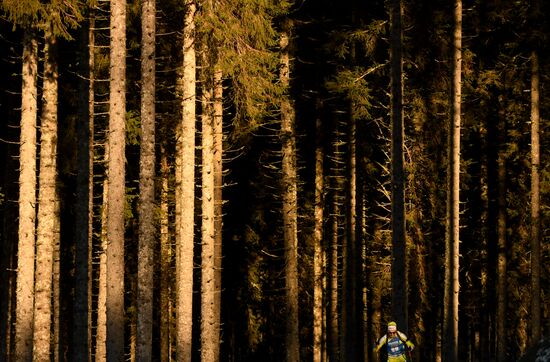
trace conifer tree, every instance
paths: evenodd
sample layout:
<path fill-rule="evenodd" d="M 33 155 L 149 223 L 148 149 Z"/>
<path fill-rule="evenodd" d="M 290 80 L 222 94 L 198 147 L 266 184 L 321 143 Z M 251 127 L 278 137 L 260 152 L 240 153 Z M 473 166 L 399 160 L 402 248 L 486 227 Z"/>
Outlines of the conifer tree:
<path fill-rule="evenodd" d="M 110 72 L 109 109 L 109 122 L 108 145 L 109 149 L 108 168 L 107 247 L 106 251 L 107 279 L 106 309 L 107 343 L 107 361 L 124 361 L 124 279 L 125 271 L 124 246 L 125 224 L 124 220 L 125 200 L 125 164 L 126 76 L 126 0 L 113 0 L 110 4 Z"/>
<path fill-rule="evenodd" d="M 462 41 L 462 0 L 455 0 L 453 13 L 452 54 L 450 67 L 451 75 L 450 100 L 450 116 L 448 146 L 448 169 L 447 200 L 445 263 L 445 270 L 443 336 L 443 357 L 444 361 L 456 362 L 458 358 L 458 321 L 459 315 L 458 310 L 459 288 L 459 224 L 460 212 L 459 208 L 460 174 L 460 163 L 461 89 Z"/>
<path fill-rule="evenodd" d="M 153 262 L 155 241 L 155 190 L 154 186 L 155 172 L 155 69 L 156 4 L 155 0 L 143 0 L 142 5 L 141 18 L 142 22 L 141 79 L 141 110 L 140 175 L 139 230 L 137 317 L 137 341 L 136 354 L 139 361 L 149 361 L 153 359 L 152 353 L 153 333 L 153 285 L 154 266 Z"/>

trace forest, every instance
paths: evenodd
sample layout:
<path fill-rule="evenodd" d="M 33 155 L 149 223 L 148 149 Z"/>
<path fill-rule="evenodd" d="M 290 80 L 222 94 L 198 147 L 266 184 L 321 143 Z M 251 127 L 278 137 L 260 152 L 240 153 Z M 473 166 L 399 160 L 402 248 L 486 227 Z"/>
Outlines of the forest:
<path fill-rule="evenodd" d="M 550 332 L 550 162 L 550 99 L 546 94 L 550 81 L 550 1 L 531 0 L 2 0 L 0 7 L 0 199 L 0 361 L 315 361 L 386 361 L 373 347 L 391 320 L 416 346 L 408 358 L 419 362 L 548 361 L 537 345 L 547 345 Z"/>

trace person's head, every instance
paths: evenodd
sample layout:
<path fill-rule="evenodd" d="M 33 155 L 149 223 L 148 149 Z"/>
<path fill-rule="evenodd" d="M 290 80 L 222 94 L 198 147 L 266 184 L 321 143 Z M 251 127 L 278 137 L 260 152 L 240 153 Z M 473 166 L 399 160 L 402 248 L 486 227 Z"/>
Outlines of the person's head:
<path fill-rule="evenodd" d="M 390 322 L 389 322 L 387 326 L 387 331 L 389 335 L 395 335 L 397 332 L 397 327 L 396 322 L 392 322 L 394 321 Z"/>

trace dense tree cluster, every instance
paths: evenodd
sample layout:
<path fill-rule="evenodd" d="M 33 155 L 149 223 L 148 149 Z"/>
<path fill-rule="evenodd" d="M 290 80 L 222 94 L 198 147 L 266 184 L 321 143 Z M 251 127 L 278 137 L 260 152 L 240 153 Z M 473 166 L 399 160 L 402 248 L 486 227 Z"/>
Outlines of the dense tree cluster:
<path fill-rule="evenodd" d="M 414 361 L 513 361 L 535 346 L 550 333 L 550 152 L 548 87 L 550 83 L 548 3 L 541 0 L 373 0 L 201 0 L 96 0 L 2 0 L 0 7 L 0 199 L 0 360 L 15 361 L 153 361 L 378 361 L 371 346 L 392 319 L 415 342 Z"/>

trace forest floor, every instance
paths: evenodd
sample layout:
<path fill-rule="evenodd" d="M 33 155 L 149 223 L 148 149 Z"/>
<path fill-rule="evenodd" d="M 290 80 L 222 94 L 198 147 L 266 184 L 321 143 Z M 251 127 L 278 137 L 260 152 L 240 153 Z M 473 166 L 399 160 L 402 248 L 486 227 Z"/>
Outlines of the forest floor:
<path fill-rule="evenodd" d="M 550 362 L 550 339 L 545 339 L 539 343 L 539 345 L 528 350 L 526 353 L 518 362 Z"/>

